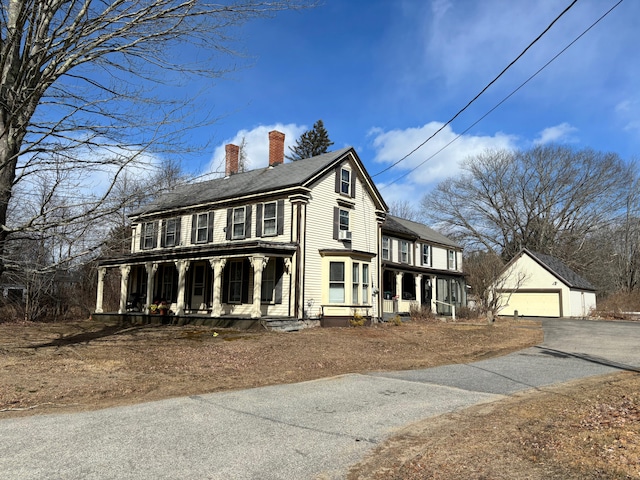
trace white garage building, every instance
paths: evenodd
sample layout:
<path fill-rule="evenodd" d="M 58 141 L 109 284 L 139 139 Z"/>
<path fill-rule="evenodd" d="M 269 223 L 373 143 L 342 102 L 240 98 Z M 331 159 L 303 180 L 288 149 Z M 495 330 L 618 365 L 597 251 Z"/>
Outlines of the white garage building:
<path fill-rule="evenodd" d="M 595 288 L 585 279 L 569 268 L 557 258 L 524 249 L 508 263 L 496 282 L 496 290 L 501 297 L 499 315 L 512 316 L 517 310 L 518 316 L 545 317 L 587 317 L 596 306 L 596 299 Z"/>

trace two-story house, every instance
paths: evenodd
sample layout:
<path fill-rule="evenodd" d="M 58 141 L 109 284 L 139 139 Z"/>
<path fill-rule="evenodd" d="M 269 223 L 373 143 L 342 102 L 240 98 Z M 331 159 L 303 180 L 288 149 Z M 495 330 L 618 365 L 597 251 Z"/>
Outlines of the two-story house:
<path fill-rule="evenodd" d="M 466 285 L 462 271 L 462 249 L 460 245 L 423 224 L 388 215 L 382 227 L 381 250 L 383 314 L 408 313 L 412 307 L 420 308 L 425 307 L 434 312 L 443 315 L 450 315 L 454 307 L 466 305 Z"/>
<path fill-rule="evenodd" d="M 194 316 L 225 320 L 241 319 L 267 322 L 271 319 L 313 319 L 326 325 L 345 324 L 356 312 L 369 318 L 381 316 L 381 302 L 378 295 L 381 273 L 378 250 L 387 207 L 353 147 L 290 163 L 284 163 L 284 134 L 273 130 L 269 135 L 269 165 L 250 171 L 238 172 L 239 147 L 226 145 L 226 169 L 224 178 L 186 185 L 164 195 L 132 216 L 131 254 L 101 262 L 99 267 L 96 314 L 102 313 L 104 276 L 108 268 L 118 268 L 121 274 L 120 315 L 126 312 L 130 296 L 141 297 L 144 313 L 149 313 L 150 302 L 164 300 L 177 317 Z"/>

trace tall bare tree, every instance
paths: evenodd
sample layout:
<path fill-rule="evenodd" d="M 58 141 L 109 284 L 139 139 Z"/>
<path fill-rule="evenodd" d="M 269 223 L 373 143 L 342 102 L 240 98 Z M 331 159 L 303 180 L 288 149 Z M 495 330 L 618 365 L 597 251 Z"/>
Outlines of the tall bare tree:
<path fill-rule="evenodd" d="M 42 218 L 20 219 L 8 216 L 13 196 L 34 174 L 54 174 L 63 158 L 66 169 L 104 175 L 99 189 L 91 189 L 86 178 L 79 188 L 67 191 L 67 205 L 72 213 L 65 223 L 83 216 L 97 218 L 109 214 L 114 205 L 108 201 L 115 180 L 132 162 L 142 166 L 156 151 L 175 152 L 183 150 L 179 144 L 183 131 L 170 122 L 191 118 L 189 108 L 196 105 L 181 98 L 166 99 L 152 87 L 174 82 L 186 83 L 190 75 L 214 78 L 224 73 L 225 67 L 213 59 L 216 54 L 233 54 L 229 35 L 232 28 L 250 19 L 284 9 L 305 6 L 303 0 L 209 2 L 196 0 L 1 0 L 0 21 L 0 275 L 6 268 L 6 242 L 14 233 L 34 230 L 43 224 Z M 195 47 L 199 59 L 196 63 L 187 53 L 186 47 Z"/>
<path fill-rule="evenodd" d="M 508 261 L 523 247 L 560 258 L 583 273 L 588 266 L 601 260 L 598 252 L 593 250 L 594 245 L 588 241 L 597 231 L 609 225 L 623 213 L 626 193 L 633 184 L 634 176 L 632 168 L 615 154 L 598 152 L 588 149 L 578 150 L 563 146 L 538 146 L 528 151 L 489 151 L 464 161 L 460 175 L 440 183 L 434 193 L 423 199 L 424 215 L 431 221 L 444 227 L 449 233 L 453 232 L 471 250 L 484 250 L 496 253 Z"/>

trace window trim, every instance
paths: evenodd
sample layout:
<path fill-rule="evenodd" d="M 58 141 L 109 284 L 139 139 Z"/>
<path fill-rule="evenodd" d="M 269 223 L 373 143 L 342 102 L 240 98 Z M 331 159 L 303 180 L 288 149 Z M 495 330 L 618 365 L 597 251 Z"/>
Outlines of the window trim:
<path fill-rule="evenodd" d="M 329 261 L 329 297 L 328 299 L 330 304 L 344 304 L 346 300 L 345 295 L 345 276 L 346 262 L 342 261 Z M 341 272 L 335 272 L 337 273 L 341 273 L 341 278 L 332 278 L 334 271 L 332 268 L 333 265 L 341 265 L 342 267 Z M 332 298 L 332 293 L 337 291 L 340 295 L 340 299 Z"/>
<path fill-rule="evenodd" d="M 262 236 L 276 236 L 278 233 L 278 203 L 279 202 L 275 201 L 263 203 L 262 210 Z M 273 216 L 268 218 L 266 214 L 268 205 L 273 205 Z M 267 221 L 273 221 L 273 232 L 267 232 Z"/>
<path fill-rule="evenodd" d="M 369 263 L 362 263 L 362 305 L 371 305 L 369 294 Z"/>
<path fill-rule="evenodd" d="M 400 243 L 400 247 L 399 251 L 400 255 L 400 263 L 409 264 L 410 264 L 410 255 L 409 242 L 401 239 Z"/>
<path fill-rule="evenodd" d="M 351 179 L 352 171 L 344 167 L 340 169 L 340 193 L 347 196 L 351 196 Z M 345 173 L 347 174 L 345 180 Z"/>
<path fill-rule="evenodd" d="M 382 238 L 382 249 L 381 253 L 383 261 L 384 260 L 391 260 L 391 241 L 390 237 L 384 236 Z M 385 247 L 385 242 L 386 244 L 386 250 Z M 386 251 L 386 256 L 385 253 L 385 249 Z"/>
<path fill-rule="evenodd" d="M 232 229 L 231 234 L 231 239 L 235 240 L 242 239 L 246 238 L 246 219 L 247 213 L 246 206 L 241 207 L 236 207 L 232 208 L 231 229 Z M 242 221 L 236 221 L 236 211 L 242 211 Z M 236 235 L 236 226 L 242 225 L 242 235 Z"/>
<path fill-rule="evenodd" d="M 432 248 L 430 244 L 428 244 L 424 243 L 423 245 L 422 243 L 422 265 L 429 266 L 431 266 L 432 260 Z M 425 250 L 426 248 L 426 252 L 425 254 Z M 426 262 L 425 260 L 426 257 Z"/>
<path fill-rule="evenodd" d="M 151 221 L 142 223 L 141 240 L 141 250 L 148 250 L 156 248 L 157 244 L 157 221 Z M 147 241 L 150 241 L 149 245 L 148 246 Z"/>
<path fill-rule="evenodd" d="M 356 305 L 360 304 L 360 262 L 352 262 L 352 304 Z"/>
<path fill-rule="evenodd" d="M 339 210 L 339 230 L 343 230 L 348 231 L 350 226 L 350 214 L 349 210 L 341 208 Z M 344 220 L 342 219 L 346 219 L 346 223 L 342 221 Z"/>
<path fill-rule="evenodd" d="M 457 254 L 455 250 L 449 248 L 448 252 L 448 256 L 447 265 L 449 270 L 457 270 Z"/>
<path fill-rule="evenodd" d="M 209 213 L 200 213 L 195 215 L 195 223 L 196 221 L 195 229 L 195 240 L 194 238 L 196 244 L 208 243 L 209 239 L 208 240 L 209 220 Z M 204 237 L 202 240 L 200 237 L 200 232 L 204 232 Z M 205 219 L 204 220 L 204 225 L 201 225 L 201 218 Z"/>

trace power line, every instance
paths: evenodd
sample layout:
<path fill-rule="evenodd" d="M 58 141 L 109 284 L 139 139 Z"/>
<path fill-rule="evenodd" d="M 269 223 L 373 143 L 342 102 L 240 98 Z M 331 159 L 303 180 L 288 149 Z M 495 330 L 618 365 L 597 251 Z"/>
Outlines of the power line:
<path fill-rule="evenodd" d="M 402 175 L 396 178 L 389 183 L 381 187 L 382 189 L 394 184 L 419 168 L 444 150 L 488 116 L 540 73 L 548 66 L 586 34 L 625 0 L 620 0 L 608 10 L 572 41 L 555 55 L 547 62 L 493 107 L 449 142 L 424 160 L 419 164 Z M 446 126 L 446 123 L 434 134 L 429 138 L 431 138 Z M 425 141 L 421 146 L 424 145 Z"/>
<path fill-rule="evenodd" d="M 576 4 L 578 0 L 573 0 L 571 4 L 564 9 L 543 31 L 512 61 L 490 82 L 472 99 L 451 118 L 423 142 L 403 157 L 391 165 L 384 169 L 373 175 L 372 178 L 382 174 L 399 164 L 423 146 L 453 121 L 470 106 L 502 76 L 508 70 L 536 43 L 551 29 L 554 24 Z"/>

